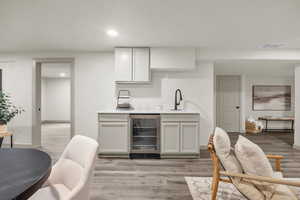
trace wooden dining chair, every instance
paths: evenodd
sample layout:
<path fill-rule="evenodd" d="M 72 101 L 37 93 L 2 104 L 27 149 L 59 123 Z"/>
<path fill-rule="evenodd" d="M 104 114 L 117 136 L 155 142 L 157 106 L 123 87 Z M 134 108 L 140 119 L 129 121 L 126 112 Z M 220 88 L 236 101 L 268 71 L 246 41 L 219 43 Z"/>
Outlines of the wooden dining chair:
<path fill-rule="evenodd" d="M 215 148 L 213 142 L 213 135 L 210 135 L 208 145 L 208 150 L 210 154 L 212 161 L 212 165 L 213 169 L 212 174 L 211 195 L 211 200 L 216 200 L 218 190 L 219 182 L 224 182 L 229 183 L 234 185 L 232 182 L 231 178 L 236 177 L 247 180 L 251 180 L 260 182 L 265 183 L 281 184 L 283 185 L 300 187 L 300 181 L 293 181 L 284 179 L 267 177 L 261 176 L 252 175 L 248 175 L 243 173 L 235 173 L 228 171 L 223 171 L 221 163 L 216 153 Z M 283 160 L 283 156 L 279 155 L 267 155 L 266 154 L 267 158 L 275 160 L 275 171 L 282 172 L 281 163 L 282 158 Z"/>

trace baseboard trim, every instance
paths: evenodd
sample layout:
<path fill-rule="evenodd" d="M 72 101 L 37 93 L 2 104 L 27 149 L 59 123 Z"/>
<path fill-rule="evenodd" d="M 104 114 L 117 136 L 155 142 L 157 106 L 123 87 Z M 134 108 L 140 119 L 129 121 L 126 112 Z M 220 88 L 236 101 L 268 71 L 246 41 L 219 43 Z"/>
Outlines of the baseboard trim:
<path fill-rule="evenodd" d="M 300 150 L 300 146 L 298 145 L 293 145 L 293 148 L 299 150 Z"/>
<path fill-rule="evenodd" d="M 129 158 L 129 153 L 125 152 L 103 152 L 99 151 L 98 153 L 98 157 L 101 158 L 101 157 L 104 158 Z"/>
<path fill-rule="evenodd" d="M 161 155 L 160 157 L 163 159 L 196 159 L 200 158 L 199 155 Z"/>
<path fill-rule="evenodd" d="M 24 144 L 21 143 L 17 143 L 19 144 L 13 144 L 13 148 L 38 148 L 41 146 L 37 145 L 28 144 L 22 143 Z M 2 147 L 6 148 L 10 148 L 10 143 L 4 143 L 6 144 L 2 144 Z"/>
<path fill-rule="evenodd" d="M 207 150 L 207 145 L 200 145 L 200 150 Z"/>
<path fill-rule="evenodd" d="M 71 123 L 71 121 L 69 120 L 44 120 L 43 119 L 42 124 L 49 123 Z"/>

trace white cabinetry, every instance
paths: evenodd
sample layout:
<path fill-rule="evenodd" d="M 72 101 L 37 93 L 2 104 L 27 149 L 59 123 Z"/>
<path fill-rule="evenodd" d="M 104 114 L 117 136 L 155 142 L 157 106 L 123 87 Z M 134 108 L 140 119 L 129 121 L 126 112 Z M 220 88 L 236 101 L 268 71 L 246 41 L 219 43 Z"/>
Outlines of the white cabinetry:
<path fill-rule="evenodd" d="M 129 118 L 128 114 L 99 114 L 99 153 L 105 155 L 123 155 L 128 156 L 129 154 Z"/>
<path fill-rule="evenodd" d="M 191 70 L 195 69 L 196 63 L 196 49 L 194 48 L 173 48 L 153 47 L 155 48 L 151 48 L 151 56 L 150 61 L 151 65 L 151 69 L 155 70 L 168 71 L 180 71 Z"/>
<path fill-rule="evenodd" d="M 164 153 L 176 153 L 180 152 L 180 123 L 175 123 L 169 122 L 167 123 L 162 123 L 161 126 L 161 152 Z"/>
<path fill-rule="evenodd" d="M 185 153 L 197 153 L 199 152 L 198 137 L 198 129 L 199 131 L 198 123 L 194 122 L 181 122 L 180 125 L 180 148 L 180 152 Z"/>
<path fill-rule="evenodd" d="M 176 158 L 199 157 L 200 150 L 199 145 L 199 114 L 195 113 L 182 114 L 172 113 L 164 113 L 160 115 L 161 124 L 160 131 L 160 140 L 161 158 Z M 129 157 L 130 151 L 130 133 L 133 126 L 130 120 L 130 113 L 109 113 L 105 112 L 98 114 L 99 130 L 99 154 L 106 156 Z"/>
<path fill-rule="evenodd" d="M 130 81 L 132 77 L 132 48 L 119 48 L 115 49 L 115 62 L 116 80 L 119 81 Z"/>
<path fill-rule="evenodd" d="M 121 47 L 123 48 L 115 48 L 115 62 L 116 82 L 119 83 L 130 83 L 149 82 L 150 80 L 150 49 L 148 48 L 125 48 Z"/>
<path fill-rule="evenodd" d="M 161 115 L 161 157 L 168 157 L 173 156 L 171 157 L 182 156 L 198 156 L 200 148 L 199 147 L 199 114 L 194 114 L 190 115 Z"/>

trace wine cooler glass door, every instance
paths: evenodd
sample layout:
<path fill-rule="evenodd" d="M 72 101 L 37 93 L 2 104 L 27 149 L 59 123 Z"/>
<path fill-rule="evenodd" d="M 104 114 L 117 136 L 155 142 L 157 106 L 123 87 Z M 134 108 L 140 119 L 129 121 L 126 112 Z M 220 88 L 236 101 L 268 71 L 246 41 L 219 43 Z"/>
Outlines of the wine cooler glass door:
<path fill-rule="evenodd" d="M 131 134 L 132 134 L 131 141 L 131 152 L 134 153 L 158 153 L 160 152 L 159 131 L 159 125 L 160 121 L 159 119 L 159 115 L 134 115 L 132 116 L 131 127 L 132 125 Z"/>

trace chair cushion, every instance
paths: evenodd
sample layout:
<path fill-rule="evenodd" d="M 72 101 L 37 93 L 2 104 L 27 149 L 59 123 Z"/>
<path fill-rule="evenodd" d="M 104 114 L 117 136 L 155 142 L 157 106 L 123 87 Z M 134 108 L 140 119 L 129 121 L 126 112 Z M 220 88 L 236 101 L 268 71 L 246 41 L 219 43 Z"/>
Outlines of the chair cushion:
<path fill-rule="evenodd" d="M 296 194 L 292 191 L 290 187 L 286 185 L 276 185 L 275 190 L 275 192 L 274 192 L 272 197 L 271 200 L 299 200 L 299 199 Z"/>
<path fill-rule="evenodd" d="M 240 164 L 236 158 L 233 151 L 231 149 L 231 144 L 230 139 L 228 135 L 224 130 L 220 128 L 216 128 L 215 131 L 213 139 L 214 146 L 218 157 L 226 171 L 237 173 L 243 173 L 242 168 Z M 261 192 L 256 189 L 253 184 L 243 180 L 239 178 L 231 178 L 233 183 L 239 191 L 249 199 L 252 200 L 264 200 L 264 197 Z"/>
<path fill-rule="evenodd" d="M 231 144 L 230 139 L 228 135 L 224 130 L 220 128 L 216 128 L 215 131 L 215 133 L 213 139 L 214 147 L 216 151 L 216 153 L 222 164 L 224 168 L 228 171 L 236 173 L 242 173 L 242 168 L 240 164 L 233 153 L 231 149 Z"/>
<path fill-rule="evenodd" d="M 283 178 L 283 174 L 281 172 L 275 171 L 273 175 L 273 178 L 279 178 L 277 179 Z"/>
<path fill-rule="evenodd" d="M 251 175 L 255 175 L 268 177 L 272 177 L 274 176 L 274 172 L 270 163 L 268 159 L 265 154 L 260 147 L 246 138 L 242 136 L 239 136 L 238 140 L 235 146 L 235 153 L 239 161 L 240 162 L 245 173 Z M 265 195 L 266 199 L 271 199 L 272 196 L 275 190 L 275 185 L 271 183 L 268 183 L 256 181 L 252 181 L 250 182 L 254 183 L 257 188 Z"/>
<path fill-rule="evenodd" d="M 77 186 L 80 180 L 83 176 L 84 171 L 82 167 L 78 163 L 73 161 L 73 160 L 65 158 L 62 158 L 60 163 L 59 164 L 60 169 L 58 173 L 57 171 L 57 176 L 58 176 L 60 180 L 59 182 L 63 184 L 70 190 Z"/>
<path fill-rule="evenodd" d="M 297 196 L 291 187 L 284 185 L 276 185 L 275 190 L 271 199 L 272 200 L 298 200 Z M 280 172 L 274 172 L 273 177 L 274 178 L 282 179 L 283 177 L 282 173 Z"/>
<path fill-rule="evenodd" d="M 66 187 L 62 184 L 53 184 L 55 185 L 50 185 L 46 187 L 42 188 L 35 193 L 31 198 L 30 196 L 30 200 L 60 200 L 67 199 L 70 194 L 71 191 Z"/>
<path fill-rule="evenodd" d="M 268 159 L 265 154 L 260 147 L 246 138 L 240 135 L 236 144 L 235 145 L 235 153 L 245 173 L 255 175 L 271 177 L 273 176 L 274 172 L 270 163 Z"/>

